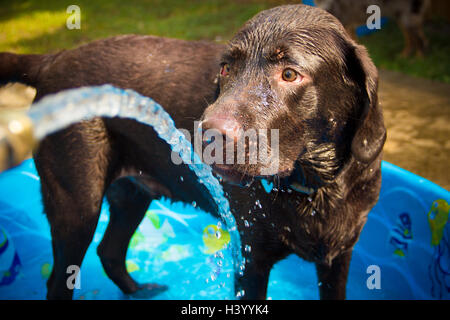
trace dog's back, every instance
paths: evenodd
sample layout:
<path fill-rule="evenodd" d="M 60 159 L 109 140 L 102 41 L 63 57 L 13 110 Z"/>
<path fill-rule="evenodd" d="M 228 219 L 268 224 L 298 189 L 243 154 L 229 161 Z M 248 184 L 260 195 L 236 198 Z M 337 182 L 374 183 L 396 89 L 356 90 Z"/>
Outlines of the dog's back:
<path fill-rule="evenodd" d="M 143 95 L 151 97 L 166 108 L 177 122 L 177 112 L 183 112 L 183 106 L 202 97 L 206 101 L 198 104 L 198 110 L 189 109 L 189 118 L 195 116 L 200 117 L 206 104 L 213 101 L 216 87 L 215 77 L 218 72 L 220 54 L 225 46 L 217 43 L 198 41 L 188 41 L 150 36 L 124 35 L 95 41 L 71 50 L 62 51 L 55 54 L 39 55 L 18 55 L 11 53 L 0 53 L 0 84 L 11 82 L 18 82 L 33 86 L 37 91 L 35 101 L 39 100 L 44 95 L 82 86 L 97 85 L 108 83 L 121 88 L 131 88 Z M 168 87 L 177 88 L 179 95 L 169 96 L 164 93 Z M 181 126 L 190 129 L 190 123 Z"/>

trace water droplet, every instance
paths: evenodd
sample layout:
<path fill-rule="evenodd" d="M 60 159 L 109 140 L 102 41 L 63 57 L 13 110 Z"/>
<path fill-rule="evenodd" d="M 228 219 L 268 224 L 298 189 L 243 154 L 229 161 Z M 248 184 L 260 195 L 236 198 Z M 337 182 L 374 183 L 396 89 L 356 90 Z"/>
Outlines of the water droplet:
<path fill-rule="evenodd" d="M 243 249 L 247 252 L 251 252 L 251 246 L 249 245 L 245 245 L 245 249 Z"/>
<path fill-rule="evenodd" d="M 221 234 L 220 230 L 217 230 L 215 234 L 216 238 L 219 239 L 221 238 Z"/>
<path fill-rule="evenodd" d="M 250 226 L 248 221 L 246 220 L 244 220 L 244 223 L 245 227 L 249 228 L 248 227 Z"/>
<path fill-rule="evenodd" d="M 193 201 L 192 204 L 193 207 L 195 208 L 197 205 L 196 201 Z"/>
<path fill-rule="evenodd" d="M 256 200 L 255 205 L 261 209 L 262 207 L 262 206 L 259 200 Z"/>
<path fill-rule="evenodd" d="M 312 202 L 312 199 L 309 195 L 307 199 L 309 202 Z"/>
<path fill-rule="evenodd" d="M 183 182 L 184 180 L 183 176 L 180 176 L 180 181 Z"/>
<path fill-rule="evenodd" d="M 314 209 L 311 211 L 311 216 L 315 216 L 316 212 Z"/>

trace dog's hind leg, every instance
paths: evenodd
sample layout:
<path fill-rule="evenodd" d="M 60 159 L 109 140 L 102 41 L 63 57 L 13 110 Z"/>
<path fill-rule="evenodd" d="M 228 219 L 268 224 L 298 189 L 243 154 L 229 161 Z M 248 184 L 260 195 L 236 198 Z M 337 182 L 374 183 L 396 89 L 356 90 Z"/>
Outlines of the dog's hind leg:
<path fill-rule="evenodd" d="M 47 299 L 71 299 L 73 294 L 73 289 L 77 288 L 76 283 L 69 279 L 74 270 L 78 272 L 87 249 L 92 240 L 99 216 L 100 206 L 95 206 L 88 208 L 88 204 L 76 205 L 76 199 L 69 197 L 63 200 L 68 207 L 64 208 L 65 213 L 61 214 L 60 210 L 47 207 L 47 212 L 55 218 L 50 218 L 51 228 L 54 263 L 50 277 L 47 283 Z M 83 285 L 82 279 L 80 278 L 80 285 Z"/>
<path fill-rule="evenodd" d="M 73 271 L 80 267 L 87 249 L 92 240 L 97 225 L 109 169 L 110 149 L 102 127 L 101 119 L 86 123 L 78 124 L 70 129 L 59 132 L 45 139 L 41 144 L 35 156 L 36 167 L 41 179 L 42 197 L 45 210 L 51 229 L 54 263 L 51 275 L 47 283 L 47 299 L 71 299 L 75 286 L 73 280 Z M 79 283 L 83 286 L 82 276 Z"/>
<path fill-rule="evenodd" d="M 132 278 L 126 269 L 125 260 L 128 246 L 131 238 L 137 228 L 145 215 L 147 209 L 152 200 L 164 193 L 159 191 L 156 184 L 145 180 L 145 177 L 125 177 L 117 180 L 110 186 L 106 193 L 106 196 L 110 205 L 110 220 L 106 231 L 97 251 L 105 271 L 109 278 L 126 294 L 133 294 L 133 296 L 140 298 L 149 298 L 167 289 L 167 287 L 154 284 L 148 284 L 140 285 Z"/>
<path fill-rule="evenodd" d="M 331 265 L 316 263 L 316 268 L 319 281 L 319 285 L 320 297 L 323 300 L 344 300 L 346 296 L 346 286 L 348 273 L 351 257 L 351 251 L 342 254 L 338 256 L 333 259 Z"/>

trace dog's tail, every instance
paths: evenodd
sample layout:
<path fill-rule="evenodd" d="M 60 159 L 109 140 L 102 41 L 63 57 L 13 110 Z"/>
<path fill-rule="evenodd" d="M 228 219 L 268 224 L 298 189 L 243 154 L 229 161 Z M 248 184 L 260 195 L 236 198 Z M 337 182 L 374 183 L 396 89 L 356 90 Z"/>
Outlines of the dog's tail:
<path fill-rule="evenodd" d="M 32 86 L 37 81 L 37 77 L 39 73 L 40 68 L 44 61 L 46 55 L 30 54 L 17 54 L 6 52 L 0 52 L 0 86 L 13 82 L 17 82 Z"/>

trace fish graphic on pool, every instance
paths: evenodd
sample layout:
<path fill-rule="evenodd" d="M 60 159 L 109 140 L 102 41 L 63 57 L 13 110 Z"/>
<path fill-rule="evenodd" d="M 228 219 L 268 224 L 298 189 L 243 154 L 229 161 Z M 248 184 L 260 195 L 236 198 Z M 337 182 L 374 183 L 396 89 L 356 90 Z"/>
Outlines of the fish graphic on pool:
<path fill-rule="evenodd" d="M 394 247 L 393 255 L 400 257 L 405 257 L 407 253 L 408 247 L 413 238 L 412 231 L 412 221 L 410 215 L 406 212 L 402 212 L 399 216 L 395 227 L 392 229 L 389 243 Z"/>
<path fill-rule="evenodd" d="M 20 269 L 21 263 L 17 252 L 11 240 L 4 229 L 0 227 L 0 286 L 9 285 L 14 281 L 18 274 Z"/>
<path fill-rule="evenodd" d="M 427 215 L 428 220 L 431 233 L 431 244 L 433 248 L 433 255 L 428 270 L 431 287 L 431 294 L 433 297 L 441 299 L 448 298 L 450 294 L 450 228 L 448 227 L 448 223 L 450 210 L 450 206 L 444 199 L 439 199 L 434 201 Z"/>

